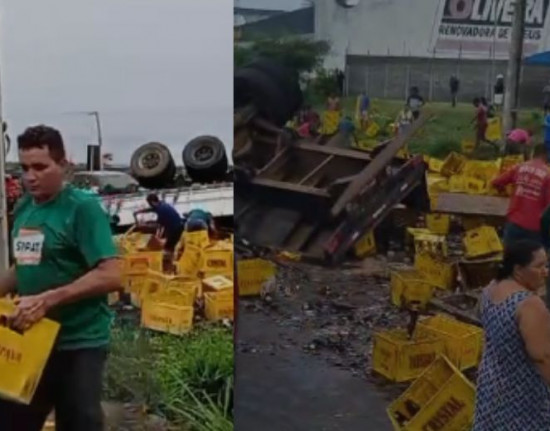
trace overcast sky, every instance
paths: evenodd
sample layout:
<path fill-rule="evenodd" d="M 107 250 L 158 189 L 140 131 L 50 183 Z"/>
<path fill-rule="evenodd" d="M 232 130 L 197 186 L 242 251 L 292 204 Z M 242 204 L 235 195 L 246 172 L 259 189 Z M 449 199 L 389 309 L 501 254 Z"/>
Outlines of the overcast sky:
<path fill-rule="evenodd" d="M 93 119 L 77 112 L 97 110 L 101 114 L 105 151 L 114 153 L 116 162 L 127 163 L 134 148 L 148 141 L 158 140 L 170 146 L 177 164 L 181 164 L 181 151 L 185 143 L 198 134 L 217 134 L 230 148 L 232 137 L 232 85 L 233 3 L 227 0 L 0 0 L 0 37 L 3 108 L 13 138 L 30 124 L 43 122 L 59 127 L 64 135 L 72 157 L 84 161 L 86 144 L 96 142 Z M 17 156 L 13 150 L 8 159 L 13 159 Z"/>

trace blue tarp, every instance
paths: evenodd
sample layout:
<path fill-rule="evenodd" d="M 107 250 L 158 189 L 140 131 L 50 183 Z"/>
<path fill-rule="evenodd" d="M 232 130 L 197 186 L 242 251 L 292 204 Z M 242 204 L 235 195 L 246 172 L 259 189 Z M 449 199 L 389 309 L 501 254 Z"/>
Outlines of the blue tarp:
<path fill-rule="evenodd" d="M 545 65 L 550 66 L 550 51 L 546 51 L 548 52 L 543 52 L 532 55 L 524 59 L 524 63 L 530 65 Z"/>

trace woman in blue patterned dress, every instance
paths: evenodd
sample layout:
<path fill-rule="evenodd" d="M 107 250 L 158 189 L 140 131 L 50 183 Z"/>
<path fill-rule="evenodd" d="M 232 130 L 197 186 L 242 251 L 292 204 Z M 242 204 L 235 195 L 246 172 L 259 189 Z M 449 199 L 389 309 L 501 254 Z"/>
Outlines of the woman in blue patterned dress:
<path fill-rule="evenodd" d="M 537 431 L 550 430 L 550 314 L 541 298 L 537 295 L 537 291 L 542 287 L 548 274 L 546 253 L 539 243 L 528 240 L 520 240 L 511 244 L 505 251 L 501 269 L 497 280 L 484 289 L 481 299 L 481 317 L 486 339 L 482 360 L 479 368 L 474 426 L 473 431 Z"/>

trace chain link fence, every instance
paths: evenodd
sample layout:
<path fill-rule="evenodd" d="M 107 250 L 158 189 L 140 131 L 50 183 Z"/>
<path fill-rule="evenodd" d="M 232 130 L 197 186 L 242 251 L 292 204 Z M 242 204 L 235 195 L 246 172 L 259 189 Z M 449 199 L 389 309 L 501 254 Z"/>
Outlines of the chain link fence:
<path fill-rule="evenodd" d="M 457 101 L 469 103 L 476 97 L 484 96 L 491 101 L 497 74 L 506 74 L 507 61 L 477 60 L 399 57 L 348 56 L 346 72 L 346 93 L 351 95 L 366 91 L 371 98 L 394 99 L 406 99 L 410 87 L 414 86 L 418 87 L 422 96 L 428 101 L 445 102 L 451 100 L 449 81 L 452 74 L 456 74 L 461 82 Z M 523 67 L 520 85 L 520 106 L 524 108 L 542 108 L 543 100 L 542 89 L 550 80 L 550 67 L 528 65 Z"/>

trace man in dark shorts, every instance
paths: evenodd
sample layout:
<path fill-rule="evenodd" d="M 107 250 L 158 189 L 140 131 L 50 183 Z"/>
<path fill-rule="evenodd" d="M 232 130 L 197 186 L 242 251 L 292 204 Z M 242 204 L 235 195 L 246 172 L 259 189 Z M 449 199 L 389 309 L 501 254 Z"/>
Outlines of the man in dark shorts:
<path fill-rule="evenodd" d="M 0 430 L 5 431 L 40 431 L 52 409 L 56 411 L 56 430 L 61 431 L 104 431 L 104 423 L 101 405 L 103 371 L 109 343 L 112 314 L 108 306 L 107 295 L 121 287 L 120 266 L 107 215 L 96 198 L 64 183 L 67 162 L 63 140 L 58 130 L 45 126 L 35 126 L 27 129 L 18 139 L 19 156 L 26 192 L 15 206 L 12 236 L 14 264 L 0 279 L 0 297 L 12 293 L 19 295 L 14 313 L 6 318 L 8 325 L 16 331 L 26 331 L 45 316 L 60 323 L 60 331 L 40 382 L 30 405 L 17 404 L 6 400 L 0 400 Z"/>
<path fill-rule="evenodd" d="M 163 230 L 165 241 L 164 249 L 167 254 L 173 254 L 174 250 L 180 239 L 184 229 L 183 220 L 175 208 L 171 205 L 159 199 L 158 195 L 154 194 L 149 194 L 146 199 L 150 207 L 136 212 L 135 215 L 146 213 L 155 213 L 157 216 L 157 222 Z"/>

